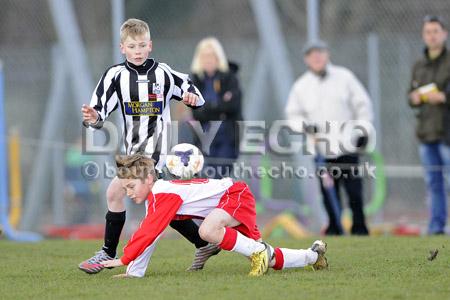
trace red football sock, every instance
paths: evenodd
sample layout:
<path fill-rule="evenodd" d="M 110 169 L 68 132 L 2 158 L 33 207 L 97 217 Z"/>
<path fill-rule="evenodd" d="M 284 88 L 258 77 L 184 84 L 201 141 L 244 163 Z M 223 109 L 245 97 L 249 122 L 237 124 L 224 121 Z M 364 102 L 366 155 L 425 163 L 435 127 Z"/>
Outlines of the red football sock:
<path fill-rule="evenodd" d="M 222 241 L 219 245 L 220 248 L 229 251 L 231 251 L 234 247 L 236 243 L 237 237 L 238 232 L 234 229 L 226 227 L 225 229 L 225 233 Z"/>
<path fill-rule="evenodd" d="M 272 269 L 279 270 L 283 269 L 284 262 L 284 258 L 283 253 L 280 248 L 275 248 L 274 252 L 275 256 L 275 264 Z"/>
<path fill-rule="evenodd" d="M 225 233 L 222 241 L 219 245 L 219 247 L 225 250 L 236 252 L 248 257 L 254 253 L 262 251 L 265 249 L 265 245 L 250 238 L 244 235 L 236 230 L 232 228 L 225 228 Z"/>

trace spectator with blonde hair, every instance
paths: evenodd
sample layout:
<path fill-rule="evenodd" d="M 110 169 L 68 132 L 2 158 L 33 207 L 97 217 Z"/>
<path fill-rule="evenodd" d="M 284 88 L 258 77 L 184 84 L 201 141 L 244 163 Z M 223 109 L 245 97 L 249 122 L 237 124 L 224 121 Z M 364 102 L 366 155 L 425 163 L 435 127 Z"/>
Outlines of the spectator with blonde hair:
<path fill-rule="evenodd" d="M 241 105 L 241 92 L 237 76 L 238 66 L 233 63 L 229 63 L 221 44 L 215 37 L 208 37 L 200 41 L 196 48 L 191 67 L 192 77 L 193 84 L 198 87 L 207 102 L 203 107 L 193 111 L 193 116 L 195 120 L 199 121 L 202 127 L 203 131 L 209 131 L 211 125 L 210 121 L 221 121 L 220 126 L 215 136 L 209 149 L 205 149 L 196 135 L 195 144 L 201 148 L 206 157 L 206 166 L 215 168 L 214 174 L 204 174 L 212 177 L 219 178 L 230 175 L 234 161 L 237 159 L 239 146 L 239 134 L 237 121 L 242 120 Z M 210 168 L 203 169 L 208 172 Z"/>

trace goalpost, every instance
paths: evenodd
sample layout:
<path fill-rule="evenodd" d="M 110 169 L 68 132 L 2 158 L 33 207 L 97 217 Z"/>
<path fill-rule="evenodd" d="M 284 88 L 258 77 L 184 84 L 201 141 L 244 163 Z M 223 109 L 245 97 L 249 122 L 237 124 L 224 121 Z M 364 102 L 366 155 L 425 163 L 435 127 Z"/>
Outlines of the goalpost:
<path fill-rule="evenodd" d="M 8 177 L 7 173 L 8 167 L 7 149 L 5 112 L 4 107 L 4 84 L 3 65 L 0 59 L 0 161 L 2 164 L 0 168 L 0 223 L 5 236 L 9 239 L 21 242 L 36 242 L 42 239 L 42 237 L 36 233 L 16 231 L 9 222 L 9 214 Z"/>

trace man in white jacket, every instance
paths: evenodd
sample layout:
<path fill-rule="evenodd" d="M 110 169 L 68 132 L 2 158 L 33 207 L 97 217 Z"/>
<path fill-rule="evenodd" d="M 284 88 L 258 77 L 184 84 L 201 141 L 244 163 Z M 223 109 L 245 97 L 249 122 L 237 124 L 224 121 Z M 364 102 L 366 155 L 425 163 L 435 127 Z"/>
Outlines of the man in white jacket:
<path fill-rule="evenodd" d="M 349 203 L 353 217 L 352 234 L 367 235 L 368 231 L 363 210 L 363 195 L 361 174 L 357 174 L 359 159 L 359 154 L 369 143 L 373 146 L 373 138 L 369 139 L 374 133 L 372 124 L 373 113 L 370 99 L 365 89 L 352 72 L 344 67 L 336 66 L 330 63 L 327 45 L 322 41 L 315 41 L 307 44 L 304 49 L 304 60 L 308 70 L 294 84 L 291 89 L 287 106 L 285 111 L 291 127 L 294 131 L 306 133 L 307 152 L 323 158 L 332 178 L 327 180 L 322 176 L 320 182 L 325 205 L 329 218 L 329 224 L 325 232 L 329 235 L 343 235 L 340 219 L 341 202 L 339 198 L 339 186 L 343 185 L 349 199 Z M 338 212 L 334 209 L 329 190 L 334 188 L 336 193 Z"/>

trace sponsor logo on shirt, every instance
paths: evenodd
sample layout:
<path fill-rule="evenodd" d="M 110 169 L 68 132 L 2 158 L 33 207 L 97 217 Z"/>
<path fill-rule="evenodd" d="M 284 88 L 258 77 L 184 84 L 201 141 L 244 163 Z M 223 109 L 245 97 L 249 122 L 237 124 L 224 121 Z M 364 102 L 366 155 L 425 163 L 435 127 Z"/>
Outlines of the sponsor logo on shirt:
<path fill-rule="evenodd" d="M 153 101 L 139 102 L 135 101 L 137 102 L 124 102 L 125 111 L 126 115 L 135 116 L 157 116 L 162 114 L 163 106 L 162 107 L 163 102 L 161 101 Z"/>

